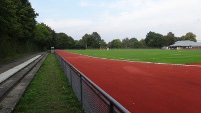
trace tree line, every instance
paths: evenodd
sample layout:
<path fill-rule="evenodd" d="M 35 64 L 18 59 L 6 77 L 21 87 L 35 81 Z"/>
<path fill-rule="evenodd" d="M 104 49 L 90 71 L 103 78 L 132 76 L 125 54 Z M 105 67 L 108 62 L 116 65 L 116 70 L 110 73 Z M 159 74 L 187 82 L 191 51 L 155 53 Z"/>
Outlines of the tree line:
<path fill-rule="evenodd" d="M 36 21 L 35 19 L 38 14 L 36 13 L 35 12 L 28 0 L 1 0 L 0 3 L 0 58 L 4 58 L 8 56 L 12 56 L 17 54 L 21 54 L 33 51 L 38 51 L 39 48 L 36 47 L 38 47 L 34 42 L 35 29 Z"/>
<path fill-rule="evenodd" d="M 43 23 L 37 24 L 36 25 L 36 35 L 35 37 L 40 45 L 40 47 L 43 47 L 44 49 L 48 49 L 52 46 L 53 46 L 57 49 L 98 49 L 102 47 L 119 49 L 121 48 L 125 49 L 140 48 L 160 48 L 164 46 L 168 46 L 173 44 L 177 41 L 186 40 L 190 40 L 196 42 L 196 35 L 191 32 L 186 33 L 186 35 L 179 37 L 175 37 L 175 35 L 171 32 L 167 33 L 167 35 L 164 35 L 150 31 L 149 34 L 148 32 L 145 39 L 138 40 L 138 39 L 134 37 L 129 39 L 130 38 L 125 38 L 121 40 L 119 39 L 114 39 L 108 43 L 105 42 L 97 32 L 93 32 L 90 34 L 85 33 L 80 40 L 75 40 L 70 36 L 64 33 L 57 33 L 49 27 Z"/>
<path fill-rule="evenodd" d="M 113 48 L 160 48 L 164 46 L 168 46 L 174 44 L 176 41 L 189 40 L 196 42 L 197 41 L 196 39 L 196 35 L 191 32 L 190 32 L 185 35 L 181 37 L 175 37 L 175 35 L 171 32 L 167 33 L 167 35 L 164 35 L 150 31 L 149 34 L 148 32 L 145 39 L 142 39 L 138 41 L 137 38 L 133 37 L 135 38 L 126 38 L 122 39 L 122 41 L 119 39 L 115 39 L 108 43 L 108 47 Z"/>
<path fill-rule="evenodd" d="M 44 23 L 37 23 L 36 18 L 38 15 L 32 7 L 29 0 L 1 0 L 0 3 L 0 58 L 4 58 L 8 56 L 14 56 L 18 54 L 30 53 L 34 52 L 43 51 L 49 49 L 53 46 L 57 49 L 97 49 L 101 47 L 118 48 L 159 48 L 163 46 L 167 46 L 173 44 L 177 41 L 182 40 L 189 40 L 196 41 L 196 35 L 190 32 L 185 35 L 181 37 L 177 37 L 171 32 L 167 33 L 164 37 L 162 34 L 156 33 L 151 31 L 147 34 L 145 39 L 138 40 L 136 37 L 130 38 L 125 38 L 121 40 L 117 38 L 108 43 L 105 42 L 97 32 L 93 32 L 90 34 L 84 34 L 80 40 L 75 40 L 70 36 L 64 33 L 56 33 L 54 30 Z"/>
<path fill-rule="evenodd" d="M 121 40 L 119 39 L 113 39 L 111 42 L 107 43 L 105 42 L 97 32 L 93 32 L 90 34 L 86 34 L 79 40 L 75 40 L 70 36 L 64 33 L 56 33 L 52 30 L 55 33 L 51 33 L 54 34 L 48 38 L 50 39 L 44 37 L 43 39 L 47 41 L 38 41 L 40 42 L 44 42 L 44 46 L 49 49 L 52 45 L 53 46 L 57 49 L 98 49 L 102 47 L 113 48 L 118 49 L 123 48 L 123 49 L 142 48 L 160 48 L 164 46 L 168 46 L 173 44 L 177 41 L 186 40 L 190 40 L 196 42 L 196 35 L 191 32 L 190 32 L 185 35 L 181 37 L 175 37 L 175 35 L 171 32 L 167 33 L 167 35 L 163 35 L 158 33 L 152 32 L 150 30 L 149 34 L 148 32 L 145 39 L 138 40 L 137 38 L 125 38 Z M 36 37 L 41 38 L 46 35 L 44 34 L 41 36 L 37 36 L 36 34 Z M 46 29 L 42 28 L 44 29 L 39 30 L 38 33 Z M 41 24 L 37 24 L 37 27 L 41 25 Z M 45 26 L 46 25 L 42 23 L 42 26 L 43 25 Z M 45 45 L 45 44 L 49 44 L 50 45 Z"/>

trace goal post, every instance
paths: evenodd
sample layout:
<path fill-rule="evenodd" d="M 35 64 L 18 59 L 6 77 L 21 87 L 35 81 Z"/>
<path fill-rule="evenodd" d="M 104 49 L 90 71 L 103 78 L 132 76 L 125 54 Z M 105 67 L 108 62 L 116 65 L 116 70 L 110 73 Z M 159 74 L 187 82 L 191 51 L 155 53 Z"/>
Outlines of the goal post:
<path fill-rule="evenodd" d="M 110 49 L 106 46 L 102 46 L 101 45 L 100 50 L 108 50 Z"/>

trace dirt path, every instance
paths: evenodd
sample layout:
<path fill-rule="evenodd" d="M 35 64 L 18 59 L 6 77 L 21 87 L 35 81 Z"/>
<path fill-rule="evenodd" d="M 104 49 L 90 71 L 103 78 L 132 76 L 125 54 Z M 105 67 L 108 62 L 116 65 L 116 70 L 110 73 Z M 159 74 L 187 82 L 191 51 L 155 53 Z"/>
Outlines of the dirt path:
<path fill-rule="evenodd" d="M 128 62 L 124 61 L 109 60 L 89 57 L 76 54 L 69 53 L 62 51 L 57 51 L 58 55 L 59 54 L 89 78 L 96 84 L 104 90 L 130 111 L 133 113 L 201 113 L 200 104 L 201 106 L 201 67 L 187 66 L 167 65 L 147 63 Z"/>

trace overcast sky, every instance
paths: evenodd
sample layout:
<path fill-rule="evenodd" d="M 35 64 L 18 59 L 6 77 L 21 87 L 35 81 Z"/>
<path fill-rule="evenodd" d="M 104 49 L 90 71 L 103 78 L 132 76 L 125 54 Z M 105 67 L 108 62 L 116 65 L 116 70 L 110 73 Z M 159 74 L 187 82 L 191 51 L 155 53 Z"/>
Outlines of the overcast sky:
<path fill-rule="evenodd" d="M 201 41 L 201 0 L 30 0 L 32 6 L 39 15 L 36 20 L 40 23 L 43 22 L 49 26 L 57 32 L 63 32 L 77 40 L 81 39 L 86 33 L 90 34 L 93 32 L 98 32 L 102 39 L 103 39 L 107 42 L 111 41 L 114 39 L 132 38 L 134 37 L 138 39 L 138 40 L 146 38 L 146 34 L 151 31 L 165 35 L 169 32 L 173 32 L 177 36 L 179 37 L 186 34 L 188 32 L 193 32 L 197 36 L 197 40 Z"/>

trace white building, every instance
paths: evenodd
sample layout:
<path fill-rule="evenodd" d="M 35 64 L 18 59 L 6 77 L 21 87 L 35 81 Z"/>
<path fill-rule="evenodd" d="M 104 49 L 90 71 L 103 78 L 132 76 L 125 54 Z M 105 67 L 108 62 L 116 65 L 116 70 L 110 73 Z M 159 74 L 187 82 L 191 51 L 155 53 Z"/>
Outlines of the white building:
<path fill-rule="evenodd" d="M 184 49 L 201 49 L 201 42 L 194 42 L 189 40 L 185 40 L 183 41 L 179 41 L 175 42 L 175 44 L 169 46 L 170 49 L 179 49 L 177 50 Z"/>

